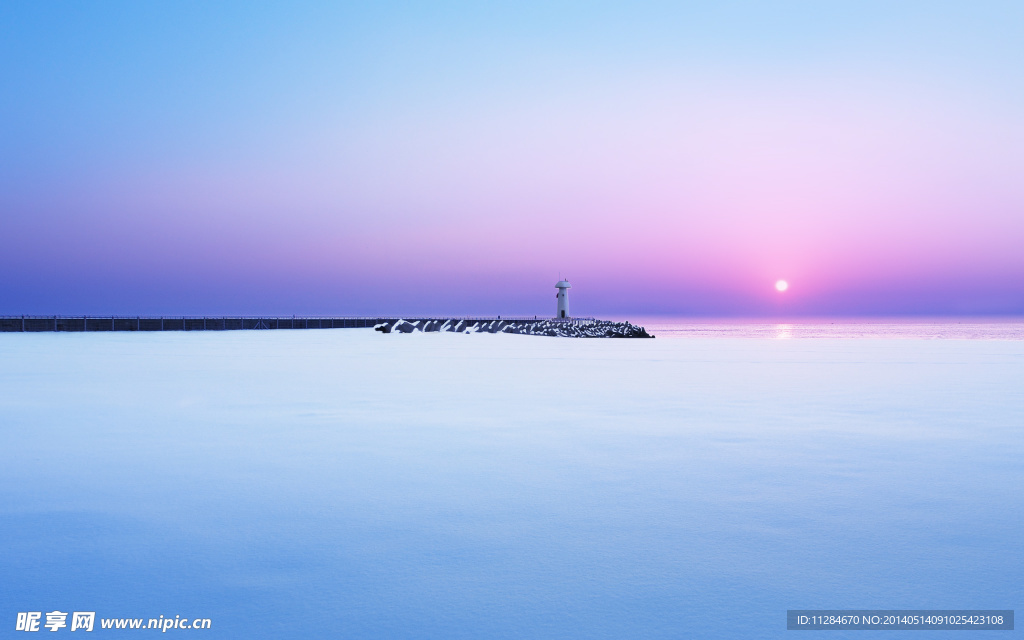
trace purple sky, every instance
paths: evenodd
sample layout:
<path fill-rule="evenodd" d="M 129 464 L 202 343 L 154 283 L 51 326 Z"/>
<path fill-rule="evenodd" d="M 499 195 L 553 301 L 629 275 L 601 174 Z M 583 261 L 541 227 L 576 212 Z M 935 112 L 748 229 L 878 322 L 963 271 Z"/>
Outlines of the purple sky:
<path fill-rule="evenodd" d="M 0 253 L 0 314 L 550 314 L 559 275 L 572 280 L 572 311 L 582 315 L 805 315 L 1024 314 L 1024 9 L 1020 3 L 871 3 L 736 2 L 691 9 L 675 4 L 518 3 L 479 8 L 458 4 L 349 8 L 328 4 L 10 4 L 0 9 L 0 141 Z M 788 292 L 775 292 L 778 278 L 791 283 Z"/>

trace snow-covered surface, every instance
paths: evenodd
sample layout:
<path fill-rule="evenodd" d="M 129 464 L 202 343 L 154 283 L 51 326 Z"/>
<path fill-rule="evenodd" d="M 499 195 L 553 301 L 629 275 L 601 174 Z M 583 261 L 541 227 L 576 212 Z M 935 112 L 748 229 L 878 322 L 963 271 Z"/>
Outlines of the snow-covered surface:
<path fill-rule="evenodd" d="M 509 335 L 429 333 L 383 335 L 367 329 L 308 331 L 142 334 L 7 334 L 0 337 L 0 597 L 7 626 L 18 611 L 95 610 L 101 617 L 212 617 L 215 637 L 564 638 L 785 637 L 786 608 L 1022 608 L 1024 473 L 1024 342 L 989 340 L 578 340 Z M 828 636 L 868 639 L 869 631 Z"/>

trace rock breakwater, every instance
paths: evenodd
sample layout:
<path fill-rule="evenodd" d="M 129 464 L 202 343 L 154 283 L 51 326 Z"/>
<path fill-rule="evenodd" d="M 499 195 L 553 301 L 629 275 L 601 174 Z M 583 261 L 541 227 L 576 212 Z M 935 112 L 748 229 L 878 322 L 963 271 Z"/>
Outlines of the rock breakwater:
<path fill-rule="evenodd" d="M 385 320 L 375 325 L 375 330 L 385 333 L 439 332 L 443 331 L 463 333 L 503 333 L 560 337 L 589 338 L 654 338 L 642 327 L 626 322 L 617 322 L 597 320 L 480 320 L 450 318 L 452 319 L 423 319 L 409 320 L 403 319 Z"/>

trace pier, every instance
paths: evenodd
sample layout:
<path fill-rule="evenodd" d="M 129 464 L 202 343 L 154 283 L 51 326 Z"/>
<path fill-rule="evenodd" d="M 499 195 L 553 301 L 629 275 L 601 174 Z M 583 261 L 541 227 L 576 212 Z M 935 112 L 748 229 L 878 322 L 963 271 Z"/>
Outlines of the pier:
<path fill-rule="evenodd" d="M 200 331 L 361 328 L 372 328 L 381 323 L 393 323 L 400 319 L 412 321 L 459 320 L 486 322 L 497 320 L 513 320 L 517 322 L 536 322 L 548 319 L 535 317 L 469 317 L 445 318 L 397 316 L 387 317 L 344 317 L 312 316 L 308 317 L 238 316 L 219 317 L 171 316 L 162 317 L 144 316 L 26 316 L 0 316 L 0 332 L 54 332 L 141 331 Z"/>
<path fill-rule="evenodd" d="M 384 333 L 441 332 L 476 333 L 506 333 L 563 337 L 652 337 L 644 329 L 626 322 L 612 322 L 588 318 L 497 317 L 298 317 L 169 317 L 77 316 L 0 316 L 0 332 L 114 332 L 265 330 L 299 330 L 355 328 L 372 328 Z"/>

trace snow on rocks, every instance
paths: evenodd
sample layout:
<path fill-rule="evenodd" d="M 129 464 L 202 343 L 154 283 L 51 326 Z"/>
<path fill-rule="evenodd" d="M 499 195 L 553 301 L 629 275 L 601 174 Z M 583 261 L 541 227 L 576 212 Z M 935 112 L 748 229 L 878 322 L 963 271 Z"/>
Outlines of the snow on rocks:
<path fill-rule="evenodd" d="M 438 319 L 393 319 L 385 320 L 374 326 L 375 330 L 385 333 L 437 332 L 442 331 L 464 333 L 502 333 L 549 336 L 555 337 L 596 338 L 654 338 L 644 328 L 627 322 L 615 322 L 599 320 L 504 320 Z"/>

